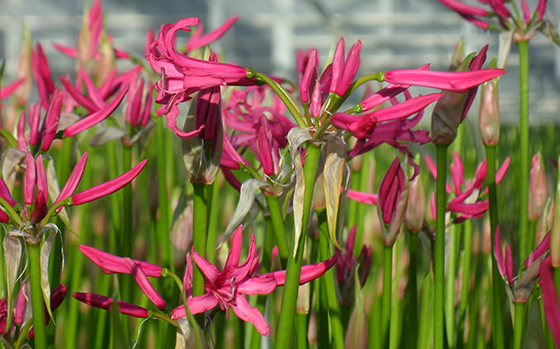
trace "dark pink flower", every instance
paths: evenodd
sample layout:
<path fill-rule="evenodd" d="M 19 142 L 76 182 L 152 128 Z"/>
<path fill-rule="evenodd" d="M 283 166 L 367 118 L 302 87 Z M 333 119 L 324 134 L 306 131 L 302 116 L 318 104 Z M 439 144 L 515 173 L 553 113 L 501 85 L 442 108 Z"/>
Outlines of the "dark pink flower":
<path fill-rule="evenodd" d="M 90 202 L 102 197 L 113 193 L 131 182 L 135 178 L 136 178 L 145 166 L 148 160 L 145 159 L 133 168 L 122 175 L 114 179 L 76 194 L 71 197 L 71 205 L 79 205 Z"/>
<path fill-rule="evenodd" d="M 359 40 L 350 48 L 346 61 L 344 57 L 345 45 L 344 39 L 340 38 L 335 51 L 332 65 L 331 82 L 329 92 L 341 96 L 345 94 L 352 82 L 358 70 L 360 63 L 360 53 L 362 45 L 361 40 Z"/>
<path fill-rule="evenodd" d="M 113 299 L 105 296 L 95 294 L 87 293 L 80 293 L 76 292 L 71 295 L 76 299 L 84 303 L 98 308 L 107 310 L 112 312 L 112 304 L 114 301 Z M 118 300 L 117 301 L 117 309 L 120 313 L 131 316 L 141 318 L 147 318 L 149 314 L 148 310 L 139 306 Z"/>
<path fill-rule="evenodd" d="M 97 265 L 101 268 L 104 273 L 109 274 L 117 273 L 130 274 L 130 271 L 126 264 L 125 259 L 97 249 L 96 248 L 84 245 L 78 245 L 79 250 Z M 136 260 L 132 260 L 142 271 L 146 276 L 153 277 L 160 277 L 161 275 L 162 267 L 147 262 Z"/>
<path fill-rule="evenodd" d="M 495 234 L 494 249 L 494 256 L 495 256 L 499 272 L 503 279 L 508 280 L 506 281 L 512 286 L 514 282 L 513 275 L 513 261 L 512 252 L 509 244 L 506 246 L 505 259 L 503 254 L 501 234 L 499 226 L 497 226 Z"/>
<path fill-rule="evenodd" d="M 506 70 L 497 68 L 486 69 L 464 72 L 444 72 L 421 70 L 408 69 L 387 71 L 385 75 L 385 80 L 390 83 L 428 87 L 463 93 L 470 89 L 504 74 Z"/>
<path fill-rule="evenodd" d="M 380 218 L 383 230 L 383 241 L 386 246 L 393 245 L 405 217 L 408 197 L 408 187 L 406 178 L 400 162 L 399 158 L 396 158 L 391 165 L 384 177 L 380 185 L 377 205 L 379 218 Z"/>
<path fill-rule="evenodd" d="M 551 258 L 547 257 L 539 266 L 539 274 L 540 278 L 539 285 L 541 286 L 546 322 L 550 328 L 553 337 L 557 347 L 560 347 L 560 307 L 558 299 L 558 291 L 556 288 L 553 273 L 558 271 L 553 268 L 551 264 Z"/>
<path fill-rule="evenodd" d="M 239 18 L 239 16 L 233 16 L 225 22 L 218 28 L 211 32 L 204 35 L 201 35 L 203 31 L 203 24 L 199 24 L 198 26 L 189 39 L 186 46 L 186 52 L 189 52 L 195 49 L 203 47 L 217 40 L 222 37 Z"/>
<path fill-rule="evenodd" d="M 192 262 L 187 254 L 187 266 L 184 279 L 184 287 L 187 298 L 187 305 L 191 313 L 196 314 L 209 310 L 219 305 L 221 309 L 226 311 L 228 318 L 230 307 L 241 320 L 248 322 L 252 322 L 260 333 L 265 336 L 269 334 L 269 327 L 261 313 L 255 308 L 250 305 L 244 295 L 268 294 L 274 291 L 277 287 L 285 284 L 285 271 L 273 272 L 257 276 L 253 276 L 258 265 L 258 257 L 255 257 L 255 240 L 253 235 L 247 258 L 244 262 L 240 264 L 240 258 L 242 238 L 242 228 L 241 226 L 234 232 L 231 247 L 225 266 L 221 272 L 215 266 L 209 263 L 193 250 L 192 252 L 194 261 L 206 276 L 205 289 L 206 293 L 200 296 L 192 297 Z M 336 255 L 325 261 L 317 264 L 302 267 L 300 284 L 308 282 L 320 276 L 336 262 Z M 172 318 L 177 319 L 185 317 L 186 313 L 183 304 L 172 311 Z"/>
<path fill-rule="evenodd" d="M 142 290 L 146 295 L 154 304 L 157 308 L 163 311 L 167 308 L 167 304 L 154 288 L 143 271 L 142 267 L 132 259 L 125 257 L 124 260 L 126 266 L 130 273 L 134 278 Z"/>

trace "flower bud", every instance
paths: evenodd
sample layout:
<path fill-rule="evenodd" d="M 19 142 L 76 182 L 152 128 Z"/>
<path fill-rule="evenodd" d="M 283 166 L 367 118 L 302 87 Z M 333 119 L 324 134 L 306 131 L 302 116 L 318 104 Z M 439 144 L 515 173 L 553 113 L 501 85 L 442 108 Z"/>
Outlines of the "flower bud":
<path fill-rule="evenodd" d="M 500 116 L 499 107 L 498 86 L 497 88 L 498 79 L 495 79 L 482 84 L 479 118 L 479 125 L 483 144 L 488 145 L 495 145 L 499 142 L 500 128 Z"/>
<path fill-rule="evenodd" d="M 541 217 L 547 201 L 548 195 L 546 176 L 543 161 L 540 152 L 533 156 L 530 176 L 530 180 L 528 202 L 528 219 L 531 221 L 536 221 Z"/>
<path fill-rule="evenodd" d="M 406 213 L 408 194 L 408 180 L 406 177 L 401 164 L 397 157 L 391 165 L 388 171 L 382 181 L 380 186 L 377 207 L 378 215 L 380 219 L 383 233 L 383 241 L 386 246 L 390 246 L 394 244 Z M 402 160 L 405 165 L 407 160 Z"/>
<path fill-rule="evenodd" d="M 407 205 L 405 220 L 406 227 L 408 231 L 416 233 L 421 231 L 423 226 L 425 213 L 426 209 L 426 198 L 424 189 L 422 181 L 420 176 L 416 176 L 413 180 L 409 182 L 409 188 L 408 199 L 409 205 Z"/>

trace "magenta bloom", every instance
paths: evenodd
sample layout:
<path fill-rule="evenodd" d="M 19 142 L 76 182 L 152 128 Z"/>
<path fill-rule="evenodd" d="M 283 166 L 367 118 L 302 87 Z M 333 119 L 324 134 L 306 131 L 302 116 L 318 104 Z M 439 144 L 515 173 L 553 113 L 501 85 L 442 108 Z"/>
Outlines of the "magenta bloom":
<path fill-rule="evenodd" d="M 512 286 L 514 282 L 513 275 L 513 260 L 512 253 L 509 243 L 506 247 L 505 254 L 505 259 L 503 254 L 501 234 L 499 226 L 497 226 L 495 234 L 494 249 L 494 255 L 496 259 L 499 272 L 503 279 L 507 281 Z"/>
<path fill-rule="evenodd" d="M 485 211 L 489 208 L 489 204 L 488 200 L 477 201 L 482 193 L 487 193 L 487 188 L 483 188 L 484 180 L 486 179 L 487 169 L 486 160 L 479 164 L 475 172 L 475 177 L 471 180 L 465 180 L 464 175 L 464 170 L 462 161 L 458 153 L 454 152 L 453 157 L 453 162 L 450 167 L 451 177 L 452 177 L 453 189 L 448 183 L 445 190 L 449 193 L 453 192 L 455 196 L 448 204 L 448 210 L 459 214 L 455 221 L 460 222 L 473 217 L 477 218 L 483 215 Z M 509 166 L 510 159 L 508 156 L 496 173 L 496 183 L 499 184 L 505 175 Z M 433 177 L 437 180 L 437 168 L 434 162 L 426 154 L 425 159 L 426 163 Z"/>
<path fill-rule="evenodd" d="M 509 10 L 504 0 L 481 0 L 478 2 L 486 4 L 491 8 L 488 10 L 474 6 L 469 5 L 457 0 L 438 0 L 443 4 L 454 11 L 467 20 L 480 28 L 485 29 L 493 28 L 497 25 L 509 30 L 516 29 L 523 33 L 530 38 L 539 27 L 543 19 L 546 9 L 547 0 L 539 0 L 534 12 L 530 10 L 526 0 L 521 0 L 521 13 L 519 13 L 517 6 L 513 12 Z M 498 21 L 492 21 L 493 17 L 498 19 Z"/>
<path fill-rule="evenodd" d="M 344 57 L 345 43 L 344 38 L 340 38 L 335 51 L 332 65 L 331 82 L 329 92 L 341 96 L 345 94 L 352 82 L 358 70 L 360 62 L 360 53 L 362 45 L 361 40 L 358 40 L 351 48 L 345 61 Z"/>
<path fill-rule="evenodd" d="M 129 171 L 114 179 L 99 185 L 83 191 L 72 196 L 71 201 L 71 205 L 79 205 L 90 202 L 107 195 L 111 194 L 120 189 L 132 181 L 143 169 L 149 159 L 145 159 Z"/>
<path fill-rule="evenodd" d="M 226 311 L 228 318 L 230 307 L 241 320 L 248 322 L 252 322 L 260 333 L 265 336 L 269 334 L 269 327 L 261 313 L 255 308 L 250 305 L 244 295 L 268 294 L 274 291 L 277 286 L 284 285 L 285 277 L 285 271 L 272 272 L 258 276 L 254 276 L 258 263 L 258 259 L 255 255 L 255 240 L 253 235 L 247 259 L 240 265 L 240 258 L 242 238 L 242 228 L 241 226 L 234 232 L 229 256 L 222 271 L 218 270 L 215 266 L 209 263 L 193 250 L 192 252 L 194 261 L 206 276 L 205 288 L 206 294 L 199 296 L 193 297 L 191 284 L 192 278 L 192 263 L 188 254 L 187 259 L 187 268 L 185 272 L 184 287 L 187 298 L 187 305 L 191 313 L 196 314 L 209 310 L 219 305 L 221 309 Z M 300 285 L 308 282 L 318 277 L 335 264 L 336 255 L 321 263 L 302 267 Z M 171 318 L 178 319 L 186 316 L 185 307 L 181 305 L 173 310 Z"/>
<path fill-rule="evenodd" d="M 79 250 L 97 265 L 101 268 L 104 273 L 109 274 L 118 273 L 129 274 L 131 273 L 126 264 L 125 259 L 97 249 L 96 248 L 84 245 L 78 245 Z M 136 260 L 132 260 L 142 271 L 146 276 L 153 277 L 160 277 L 161 275 L 162 267 L 147 262 Z"/>
<path fill-rule="evenodd" d="M 84 303 L 94 307 L 107 310 L 111 312 L 112 308 L 113 299 L 105 296 L 95 294 L 87 293 L 82 293 L 76 292 L 71 295 L 76 299 Z M 120 313 L 131 316 L 141 318 L 147 318 L 149 314 L 148 310 L 139 306 L 129 303 L 117 300 L 117 309 Z"/>
<path fill-rule="evenodd" d="M 504 69 L 494 68 L 464 72 L 441 72 L 422 70 L 408 69 L 387 71 L 385 75 L 385 80 L 391 83 L 409 85 L 429 87 L 463 93 L 472 88 L 502 75 L 506 72 Z"/>
<path fill-rule="evenodd" d="M 540 278 L 539 285 L 541 286 L 546 322 L 550 328 L 552 334 L 557 347 L 560 346 L 560 307 L 558 299 L 557 292 L 553 276 L 553 272 L 558 272 L 551 266 L 551 259 L 549 255 L 539 266 L 539 274 Z"/>

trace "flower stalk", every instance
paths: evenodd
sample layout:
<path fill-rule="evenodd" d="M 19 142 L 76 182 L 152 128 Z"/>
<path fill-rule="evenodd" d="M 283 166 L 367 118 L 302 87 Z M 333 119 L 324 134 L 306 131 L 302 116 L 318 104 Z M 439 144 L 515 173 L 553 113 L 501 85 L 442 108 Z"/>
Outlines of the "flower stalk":
<path fill-rule="evenodd" d="M 436 144 L 437 154 L 437 178 L 436 201 L 436 233 L 434 265 L 435 270 L 434 279 L 435 288 L 434 309 L 434 349 L 442 349 L 444 346 L 444 333 L 445 329 L 444 318 L 444 299 L 445 276 L 444 272 L 445 256 L 445 217 L 447 201 L 446 185 L 447 169 L 447 154 L 448 144 Z"/>
<path fill-rule="evenodd" d="M 519 131 L 520 161 L 519 172 L 520 183 L 519 190 L 519 203 L 520 207 L 519 218 L 520 256 L 520 260 L 525 260 L 529 253 L 530 240 L 528 229 L 528 208 L 529 174 L 530 165 L 529 150 L 529 84 L 529 54 L 528 41 L 517 41 L 519 52 L 519 89 L 520 93 L 519 98 L 520 108 Z"/>
<path fill-rule="evenodd" d="M 278 335 L 276 345 L 276 349 L 286 349 L 291 347 L 292 330 L 295 314 L 295 308 L 297 301 L 299 281 L 301 271 L 305 241 L 307 234 L 310 210 L 313 192 L 321 148 L 307 142 L 306 157 L 304 168 L 304 176 L 305 186 L 302 225 L 302 232 L 299 239 L 300 240 L 295 250 L 296 244 L 292 245 L 292 250 L 288 258 L 286 276 L 286 280 L 284 288 L 282 306 L 277 331 Z"/>
<path fill-rule="evenodd" d="M 39 243 L 32 244 L 27 242 L 27 246 L 29 257 L 31 293 L 33 316 L 33 325 L 35 341 L 35 348 L 40 349 L 47 349 L 47 344 L 44 304 L 42 287 L 41 286 L 41 263 L 40 259 L 41 251 L 41 244 Z"/>

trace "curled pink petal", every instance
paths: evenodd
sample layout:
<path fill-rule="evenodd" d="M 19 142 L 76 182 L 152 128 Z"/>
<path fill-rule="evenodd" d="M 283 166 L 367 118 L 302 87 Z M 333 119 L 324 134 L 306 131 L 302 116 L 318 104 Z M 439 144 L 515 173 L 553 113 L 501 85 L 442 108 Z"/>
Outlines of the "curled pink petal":
<path fill-rule="evenodd" d="M 120 189 L 132 181 L 143 169 L 149 159 L 145 159 L 133 168 L 122 175 L 114 179 L 94 187 L 86 190 L 74 195 L 71 200 L 73 205 L 80 205 L 88 202 L 93 201 L 104 196 L 111 194 Z"/>

